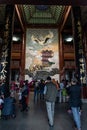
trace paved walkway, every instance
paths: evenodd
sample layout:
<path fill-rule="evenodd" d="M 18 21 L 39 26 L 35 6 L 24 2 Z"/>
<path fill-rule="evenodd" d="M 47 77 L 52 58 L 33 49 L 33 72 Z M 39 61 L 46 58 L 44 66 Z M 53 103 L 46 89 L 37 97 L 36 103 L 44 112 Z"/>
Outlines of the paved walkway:
<path fill-rule="evenodd" d="M 0 130 L 74 130 L 72 116 L 67 113 L 67 104 L 65 103 L 60 103 L 62 104 L 56 103 L 55 114 L 55 123 L 53 128 L 50 128 L 48 124 L 47 117 L 46 109 L 45 107 L 45 103 L 42 99 L 42 101 L 37 101 L 39 102 L 34 104 L 33 99 L 33 92 L 30 97 L 30 108 L 28 112 L 23 112 L 25 113 L 20 112 L 20 110 L 17 105 L 17 117 L 15 119 L 3 120 L 1 118 L 0 123 Z M 83 104 L 83 108 L 82 117 L 81 116 L 82 120 L 82 130 L 87 130 L 87 104 L 85 104 L 87 103 Z"/>

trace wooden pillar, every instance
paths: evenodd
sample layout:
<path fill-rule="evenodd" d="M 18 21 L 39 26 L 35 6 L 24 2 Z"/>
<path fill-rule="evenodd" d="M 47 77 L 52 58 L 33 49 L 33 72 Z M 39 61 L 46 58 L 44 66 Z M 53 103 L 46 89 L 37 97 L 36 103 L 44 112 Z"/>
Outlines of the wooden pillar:
<path fill-rule="evenodd" d="M 60 37 L 59 42 L 59 62 L 60 74 L 60 80 L 63 75 L 65 73 L 63 72 L 64 70 L 64 53 L 63 49 L 64 51 L 63 46 L 62 35 L 60 31 L 59 35 L 59 39 Z"/>
<path fill-rule="evenodd" d="M 78 75 L 78 79 L 82 86 L 85 85 L 86 85 L 86 64 L 84 63 L 86 63 L 84 54 L 83 43 L 82 29 L 81 20 L 81 10 L 79 6 L 73 6 L 72 9 L 72 18 L 73 32 L 74 39 L 75 51 L 75 56 L 76 70 Z"/>
<path fill-rule="evenodd" d="M 62 24 L 60 24 L 59 28 L 60 26 L 59 31 L 59 60 L 60 74 L 60 79 L 64 78 L 65 69 L 64 58 L 64 50 L 63 43 L 62 34 L 64 26 L 68 17 L 71 10 L 71 6 L 66 6 L 65 11 L 63 18 Z"/>
<path fill-rule="evenodd" d="M 20 79 L 23 80 L 24 80 L 25 74 L 25 34 L 21 35 L 23 36 L 22 39 L 22 45 L 21 58 L 21 62 L 20 75 Z"/>
<path fill-rule="evenodd" d="M 2 67 L 0 74 L 0 79 L 4 80 L 5 82 L 5 96 L 9 96 L 9 90 L 10 76 L 10 68 L 11 54 L 11 48 L 12 38 L 13 30 L 14 16 L 14 5 L 6 5 L 5 12 L 5 19 L 4 30 L 3 45 L 2 49 L 1 64 L 1 69 Z"/>
<path fill-rule="evenodd" d="M 20 66 L 20 78 L 18 79 L 23 80 L 24 80 L 25 72 L 25 25 L 24 27 L 23 23 L 20 10 L 18 6 L 19 5 L 15 5 L 15 7 L 18 17 L 21 27 L 22 31 L 22 38 L 21 49 L 21 53 Z"/>

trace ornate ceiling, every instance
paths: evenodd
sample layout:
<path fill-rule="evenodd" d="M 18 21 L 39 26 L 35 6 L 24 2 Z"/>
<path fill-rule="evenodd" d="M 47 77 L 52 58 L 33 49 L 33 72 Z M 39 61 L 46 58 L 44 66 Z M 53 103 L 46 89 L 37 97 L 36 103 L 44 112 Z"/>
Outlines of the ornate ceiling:
<path fill-rule="evenodd" d="M 23 13 L 23 17 L 26 22 L 26 24 L 59 24 L 61 20 L 62 16 L 64 12 L 65 6 L 50 5 L 23 5 L 22 4 L 21 9 Z"/>
<path fill-rule="evenodd" d="M 35 25 L 39 24 L 37 25 L 42 25 L 43 27 L 43 24 L 50 25 L 59 25 L 62 19 L 66 9 L 68 9 L 68 6 L 64 6 L 52 5 L 16 5 L 18 8 L 22 21 L 25 25 L 26 26 L 31 25 L 31 24 Z M 5 11 L 5 5 L 0 5 L 0 24 L 3 24 L 4 23 Z M 16 23 L 15 21 L 16 25 L 17 25 L 18 21 L 17 23 L 17 15 L 15 18 Z"/>
<path fill-rule="evenodd" d="M 29 27 L 31 26 L 29 25 L 33 25 L 37 26 L 39 25 L 41 26 L 46 25 L 46 27 L 50 26 L 52 27 L 56 25 L 58 28 L 58 24 L 59 26 L 62 20 L 63 20 L 64 14 L 68 9 L 69 6 L 55 5 L 15 5 L 17 8 L 19 12 L 21 19 L 22 23 L 23 21 L 23 26 L 26 27 L 30 26 Z M 1 25 L 4 24 L 5 12 L 5 5 L 0 5 L 0 23 Z M 16 27 L 18 25 L 19 27 L 20 19 L 18 22 L 18 18 L 16 12 L 15 15 L 16 13 L 15 18 L 15 23 Z"/>
<path fill-rule="evenodd" d="M 60 26 L 64 19 L 65 12 L 67 12 L 69 6 L 57 5 L 31 5 L 19 4 L 21 5 L 16 5 L 18 8 L 21 18 L 22 21 L 25 26 L 27 27 L 31 25 L 42 25 L 40 26 L 46 25 L 47 28 L 49 24 L 51 28 L 51 26 L 54 27 L 52 26 L 57 25 L 58 28 L 58 24 Z M 4 24 L 5 10 L 5 5 L 0 4 L 0 23 L 1 25 Z M 87 22 L 87 6 L 81 6 L 82 16 L 82 20 L 83 24 Z M 16 26 L 20 24 L 18 20 L 17 14 L 15 13 L 16 14 L 15 17 L 15 24 Z M 68 23 L 71 24 L 70 22 L 71 18 Z"/>

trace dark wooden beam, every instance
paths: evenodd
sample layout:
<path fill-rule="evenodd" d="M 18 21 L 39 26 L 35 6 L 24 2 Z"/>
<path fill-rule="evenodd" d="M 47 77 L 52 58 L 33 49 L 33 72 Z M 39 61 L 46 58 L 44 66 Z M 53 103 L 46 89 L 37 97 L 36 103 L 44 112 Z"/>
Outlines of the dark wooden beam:
<path fill-rule="evenodd" d="M 7 3 L 12 4 L 25 4 L 38 5 L 76 5 L 74 6 L 81 5 L 87 5 L 87 0 L 0 0 L 0 4 L 9 4 Z"/>
<path fill-rule="evenodd" d="M 62 24 L 60 26 L 60 31 L 62 31 L 66 22 L 70 12 L 71 8 L 71 6 L 67 7 L 66 8 L 62 22 Z"/>
<path fill-rule="evenodd" d="M 25 26 L 27 27 L 25 28 L 58 28 L 58 25 L 56 24 L 29 24 Z"/>
<path fill-rule="evenodd" d="M 64 28 L 62 32 L 66 34 L 69 34 L 67 33 L 71 34 L 72 32 L 72 27 L 71 29 L 69 28 L 64 29 L 66 28 Z"/>
<path fill-rule="evenodd" d="M 22 21 L 21 14 L 20 13 L 17 5 L 15 5 L 16 13 L 17 11 L 18 19 L 19 19 L 22 30 L 24 33 L 25 29 Z"/>

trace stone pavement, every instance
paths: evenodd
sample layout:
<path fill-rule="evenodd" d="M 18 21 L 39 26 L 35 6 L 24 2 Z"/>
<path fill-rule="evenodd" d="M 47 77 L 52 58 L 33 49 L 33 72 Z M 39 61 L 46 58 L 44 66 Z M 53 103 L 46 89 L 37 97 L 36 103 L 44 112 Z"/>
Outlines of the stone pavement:
<path fill-rule="evenodd" d="M 20 110 L 17 104 L 17 117 L 14 119 L 3 120 L 2 118 L 0 121 L 0 130 L 74 130 L 74 124 L 72 118 L 72 116 L 71 115 L 67 113 L 67 109 L 68 109 L 67 103 L 56 103 L 55 112 L 55 118 L 54 127 L 52 128 L 50 128 L 48 124 L 47 117 L 46 108 L 44 100 L 40 100 L 36 103 L 33 102 L 33 93 L 31 93 L 30 98 L 30 108 L 28 112 L 20 112 Z M 82 123 L 82 130 L 87 130 L 87 103 L 84 103 L 83 105 L 83 109 L 81 117 Z"/>

